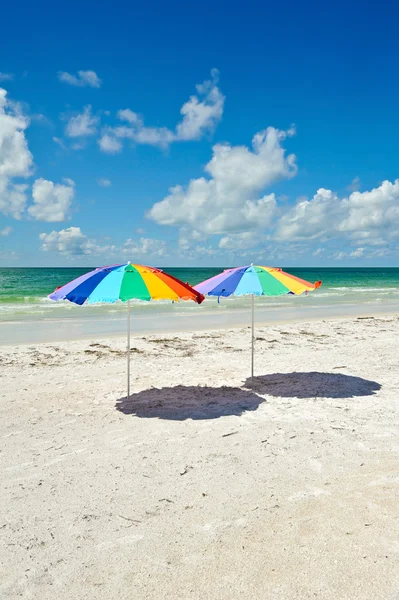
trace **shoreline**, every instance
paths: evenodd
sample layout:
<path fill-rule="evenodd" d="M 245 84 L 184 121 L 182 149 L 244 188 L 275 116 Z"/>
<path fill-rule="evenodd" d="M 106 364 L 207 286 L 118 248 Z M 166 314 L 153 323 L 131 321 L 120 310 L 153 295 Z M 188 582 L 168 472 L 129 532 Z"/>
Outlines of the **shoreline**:
<path fill-rule="evenodd" d="M 118 317 L 108 318 L 104 316 L 100 318 L 84 317 L 77 319 L 65 318 L 55 319 L 7 321 L 0 322 L 0 347 L 86 340 L 120 338 L 126 336 L 126 318 Z M 251 311 L 247 309 L 200 312 L 193 312 L 189 314 L 168 314 L 136 315 L 132 311 L 131 322 L 131 338 L 146 335 L 193 333 L 197 331 L 216 331 L 242 328 L 250 325 Z M 298 307 L 291 306 L 275 308 L 255 307 L 255 328 L 260 327 L 308 322 L 319 322 L 325 320 L 346 320 L 359 317 L 399 316 L 399 307 L 395 304 L 382 304 L 374 303 L 369 305 L 357 304 Z"/>

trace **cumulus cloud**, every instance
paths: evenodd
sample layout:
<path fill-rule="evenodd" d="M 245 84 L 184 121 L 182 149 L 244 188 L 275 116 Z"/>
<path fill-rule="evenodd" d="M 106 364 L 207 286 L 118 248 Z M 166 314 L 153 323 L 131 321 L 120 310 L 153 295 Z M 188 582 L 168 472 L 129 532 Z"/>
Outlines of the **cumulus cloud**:
<path fill-rule="evenodd" d="M 9 235 L 12 231 L 12 228 L 9 226 L 7 226 L 1 230 L 0 231 L 0 236 L 5 237 Z"/>
<path fill-rule="evenodd" d="M 26 178 L 30 176 L 32 171 L 33 161 L 25 136 L 25 131 L 29 124 L 29 119 L 22 113 L 19 105 L 8 99 L 6 90 L 0 88 L 0 213 L 20 219 L 27 203 L 26 193 L 27 185 L 15 182 L 15 178 Z"/>
<path fill-rule="evenodd" d="M 212 79 L 196 85 L 198 96 L 193 95 L 182 107 L 180 111 L 183 118 L 176 128 L 176 137 L 180 140 L 192 140 L 197 139 L 203 135 L 206 131 L 213 131 L 223 114 L 224 102 L 225 99 L 217 86 L 219 74 L 218 69 L 212 69 L 211 74 Z"/>
<path fill-rule="evenodd" d="M 5 81 L 9 81 L 13 79 L 13 74 L 6 73 L 2 72 L 0 72 L 0 82 Z"/>
<path fill-rule="evenodd" d="M 87 255 L 98 255 L 115 252 L 115 246 L 101 246 L 91 240 L 81 231 L 80 227 L 70 227 L 59 231 L 53 231 L 47 234 L 42 232 L 39 236 L 41 243 L 41 250 L 45 251 L 56 252 L 69 257 L 77 257 Z"/>
<path fill-rule="evenodd" d="M 71 179 L 66 179 L 66 184 L 56 184 L 51 181 L 40 178 L 33 183 L 32 194 L 34 203 L 27 209 L 30 216 L 37 220 L 47 222 L 59 222 L 67 219 L 75 191 L 74 183 Z"/>
<path fill-rule="evenodd" d="M 53 231 L 49 233 L 42 233 L 38 236 L 41 241 L 41 250 L 48 252 L 55 252 L 65 256 L 76 257 L 87 255 L 119 255 L 117 256 L 126 255 L 126 260 L 129 258 L 133 260 L 139 256 L 163 257 L 166 251 L 166 245 L 165 241 L 151 238 L 127 239 L 122 246 L 117 247 L 114 245 L 100 245 L 94 240 L 89 238 L 82 232 L 80 227 L 70 227 L 59 231 Z"/>
<path fill-rule="evenodd" d="M 127 239 L 122 248 L 122 254 L 128 255 L 132 257 L 137 256 L 145 256 L 161 257 L 165 255 L 166 249 L 166 245 L 165 241 L 157 239 L 142 237 L 136 240 L 132 239 Z"/>
<path fill-rule="evenodd" d="M 94 135 L 97 131 L 97 126 L 99 122 L 99 117 L 93 116 L 91 112 L 92 108 L 91 105 L 87 105 L 84 109 L 83 112 L 70 118 L 65 129 L 65 135 L 72 138 L 79 137 L 84 137 Z"/>
<path fill-rule="evenodd" d="M 97 179 L 97 184 L 101 187 L 110 187 L 112 184 L 110 180 L 105 178 L 101 178 Z"/>
<path fill-rule="evenodd" d="M 173 142 L 196 140 L 201 138 L 205 133 L 213 131 L 222 117 L 225 98 L 218 88 L 218 70 L 214 68 L 211 72 L 211 80 L 196 85 L 197 95 L 193 95 L 182 107 L 180 111 L 182 118 L 174 130 L 164 127 L 149 127 L 145 125 L 142 116 L 129 109 L 118 110 L 117 117 L 125 125 L 105 129 L 99 143 L 101 150 L 105 152 L 114 153 L 119 152 L 123 146 L 121 140 L 127 139 L 139 144 L 144 144 L 162 147 L 166 147 Z"/>
<path fill-rule="evenodd" d="M 101 150 L 106 153 L 111 154 L 115 154 L 121 151 L 122 147 L 121 141 L 114 136 L 106 133 L 103 133 L 102 137 L 98 141 Z"/>
<path fill-rule="evenodd" d="M 25 210 L 27 202 L 27 197 L 26 192 L 29 186 L 25 184 L 17 184 L 9 183 L 7 187 L 4 179 L 0 180 L 0 211 L 18 220 L 22 219 L 22 215 Z"/>
<path fill-rule="evenodd" d="M 58 72 L 58 79 L 62 82 L 78 87 L 85 87 L 100 88 L 102 81 L 94 71 L 90 70 L 79 70 L 76 75 L 71 74 L 67 72 Z"/>
<path fill-rule="evenodd" d="M 300 197 L 292 204 L 271 192 L 264 195 L 266 189 L 279 180 L 293 177 L 297 172 L 296 158 L 294 154 L 287 155 L 283 145 L 284 140 L 295 133 L 294 126 L 284 132 L 271 127 L 253 136 L 252 149 L 244 146 L 232 146 L 226 143 L 214 145 L 212 158 L 206 166 L 204 176 L 191 180 L 186 186 L 178 185 L 172 187 L 166 197 L 152 206 L 146 216 L 161 225 L 179 227 L 179 245 L 182 252 L 193 252 L 197 235 L 204 241 L 215 235 L 218 252 L 261 253 L 267 242 L 273 241 L 277 248 L 295 244 L 295 254 L 306 251 L 312 252 L 313 256 L 326 256 L 325 249 L 335 245 L 335 253 L 328 255 L 337 260 L 382 257 L 391 251 L 383 248 L 399 238 L 399 179 L 393 182 L 385 181 L 375 188 L 367 191 L 358 191 L 359 179 L 355 178 L 351 185 L 351 193 L 342 196 L 329 189 L 320 188 L 311 199 Z M 124 118 L 134 120 L 129 112 Z M 313 248 L 316 239 L 319 247 Z M 337 241 L 341 247 L 337 251 Z M 282 256 L 280 249 L 277 258 Z M 378 248 L 372 252 L 373 246 Z"/>
<path fill-rule="evenodd" d="M 333 238 L 346 238 L 350 240 L 372 245 L 382 245 L 385 239 L 392 239 L 399 235 L 399 179 L 394 182 L 385 181 L 378 187 L 366 192 L 353 191 L 348 197 L 339 198 L 333 191 L 320 188 L 311 200 L 303 200 L 297 203 L 283 215 L 277 225 L 276 238 L 280 240 L 306 240 L 319 238 L 325 240 Z"/>
<path fill-rule="evenodd" d="M 213 157 L 205 168 L 208 178 L 203 177 L 189 181 L 188 187 L 178 185 L 170 189 L 170 194 L 152 207 L 147 216 L 159 224 L 168 225 L 189 226 L 205 234 L 215 234 L 238 233 L 259 229 L 269 225 L 276 213 L 276 199 L 274 194 L 260 196 L 261 192 L 277 180 L 294 176 L 297 172 L 296 157 L 292 154 L 286 156 L 282 143 L 287 137 L 294 134 L 294 128 L 284 132 L 270 127 L 254 135 L 252 142 L 252 149 L 242 146 L 231 146 L 227 144 L 218 144 L 213 147 Z"/>
<path fill-rule="evenodd" d="M 377 236 L 395 233 L 396 236 L 399 223 L 399 178 L 393 183 L 385 180 L 380 186 L 369 191 L 362 192 L 356 191 L 351 194 L 348 199 L 342 199 L 342 206 L 343 218 L 338 226 L 339 231 L 346 232 L 357 238 L 367 239 Z"/>
<path fill-rule="evenodd" d="M 312 200 L 303 199 L 299 200 L 296 204 L 283 215 L 279 222 L 277 227 L 276 238 L 282 240 L 306 240 L 330 236 L 335 223 L 339 217 L 340 205 L 337 195 L 330 190 L 320 188 L 315 195 Z"/>

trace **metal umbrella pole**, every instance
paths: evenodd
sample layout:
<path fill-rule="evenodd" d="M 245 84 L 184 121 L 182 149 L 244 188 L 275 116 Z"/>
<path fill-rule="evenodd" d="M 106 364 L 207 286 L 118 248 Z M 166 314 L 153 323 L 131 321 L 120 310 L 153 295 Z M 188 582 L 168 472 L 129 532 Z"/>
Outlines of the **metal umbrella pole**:
<path fill-rule="evenodd" d="M 251 362 L 251 381 L 253 381 L 254 373 L 254 345 L 255 341 L 254 332 L 254 296 L 252 293 L 252 336 L 251 334 L 252 339 L 252 343 Z"/>
<path fill-rule="evenodd" d="M 127 304 L 128 308 L 128 312 L 127 313 L 128 317 L 127 326 L 127 399 L 131 398 L 130 397 L 130 300 L 128 300 Z"/>

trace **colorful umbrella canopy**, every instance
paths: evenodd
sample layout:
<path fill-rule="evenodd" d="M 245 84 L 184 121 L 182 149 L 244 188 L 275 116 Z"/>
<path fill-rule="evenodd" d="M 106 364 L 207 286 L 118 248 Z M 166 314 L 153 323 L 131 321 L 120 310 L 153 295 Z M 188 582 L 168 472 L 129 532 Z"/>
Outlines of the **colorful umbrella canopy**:
<path fill-rule="evenodd" d="M 289 274 L 278 268 L 251 265 L 226 270 L 222 273 L 203 282 L 195 286 L 200 293 L 215 296 L 229 296 L 233 294 L 237 296 L 244 295 L 256 295 L 277 296 L 291 293 L 296 295 L 316 289 L 321 285 L 321 281 L 311 283 Z"/>
<path fill-rule="evenodd" d="M 204 296 L 187 284 L 168 274 L 159 269 L 135 264 L 129 263 L 100 267 L 79 277 L 67 284 L 56 289 L 48 298 L 55 301 L 64 299 L 82 306 L 85 303 L 113 303 L 119 300 L 128 302 L 127 351 L 127 396 L 130 397 L 130 299 L 137 299 L 146 301 L 155 300 L 192 300 L 199 304 L 204 300 Z"/>
<path fill-rule="evenodd" d="M 254 296 L 277 296 L 291 293 L 297 295 L 311 291 L 321 286 L 321 281 L 311 283 L 285 272 L 282 269 L 263 266 L 257 266 L 251 265 L 226 270 L 220 274 L 213 277 L 195 286 L 197 291 L 205 295 L 221 297 L 226 297 L 234 294 L 235 296 L 248 295 L 252 295 L 252 342 L 251 365 L 251 376 L 253 379 L 254 369 Z"/>
<path fill-rule="evenodd" d="M 138 299 L 147 301 L 154 300 L 193 300 L 199 304 L 204 300 L 204 296 L 188 285 L 159 269 L 135 264 L 128 263 L 101 267 L 83 275 L 59 288 L 48 297 L 53 300 L 65 299 L 80 305 L 87 301 L 89 304 L 103 302 L 112 303 L 118 300 L 125 301 L 132 299 Z"/>

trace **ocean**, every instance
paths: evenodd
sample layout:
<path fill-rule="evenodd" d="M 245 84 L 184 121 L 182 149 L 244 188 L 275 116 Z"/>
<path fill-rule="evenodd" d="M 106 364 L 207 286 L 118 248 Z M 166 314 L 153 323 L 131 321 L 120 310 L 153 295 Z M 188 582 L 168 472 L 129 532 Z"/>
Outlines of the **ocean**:
<path fill-rule="evenodd" d="M 77 335 L 83 332 L 88 334 L 122 332 L 126 313 L 126 306 L 121 303 L 85 306 L 77 306 L 66 301 L 54 302 L 46 298 L 55 288 L 68 282 L 93 268 L 0 268 L 0 341 L 12 342 L 14 338 L 19 341 L 21 336 L 17 334 L 17 326 L 24 324 L 25 329 L 35 324 L 37 330 L 50 332 L 55 327 L 64 327 L 65 332 L 74 327 Z M 306 296 L 297 297 L 290 295 L 273 298 L 261 297 L 256 299 L 256 310 L 261 312 L 266 320 L 268 313 L 273 317 L 295 316 L 300 310 L 305 310 L 310 317 L 335 311 L 343 314 L 396 311 L 399 306 L 399 268 L 296 268 L 284 267 L 286 271 L 312 282 L 321 279 L 323 283 L 322 287 Z M 224 322 L 228 324 L 227 313 L 231 316 L 230 321 L 237 321 L 239 313 L 247 313 L 250 306 L 250 297 L 230 298 L 221 299 L 220 305 L 215 298 L 209 298 L 199 307 L 191 302 L 172 303 L 168 302 L 133 302 L 132 316 L 135 321 L 137 331 L 159 326 L 167 320 L 185 315 L 179 326 L 185 328 L 194 315 L 201 315 L 205 325 L 205 314 L 212 315 L 208 320 L 213 327 L 223 315 Z M 218 273 L 224 268 L 164 268 L 165 271 L 184 281 L 194 285 Z"/>

